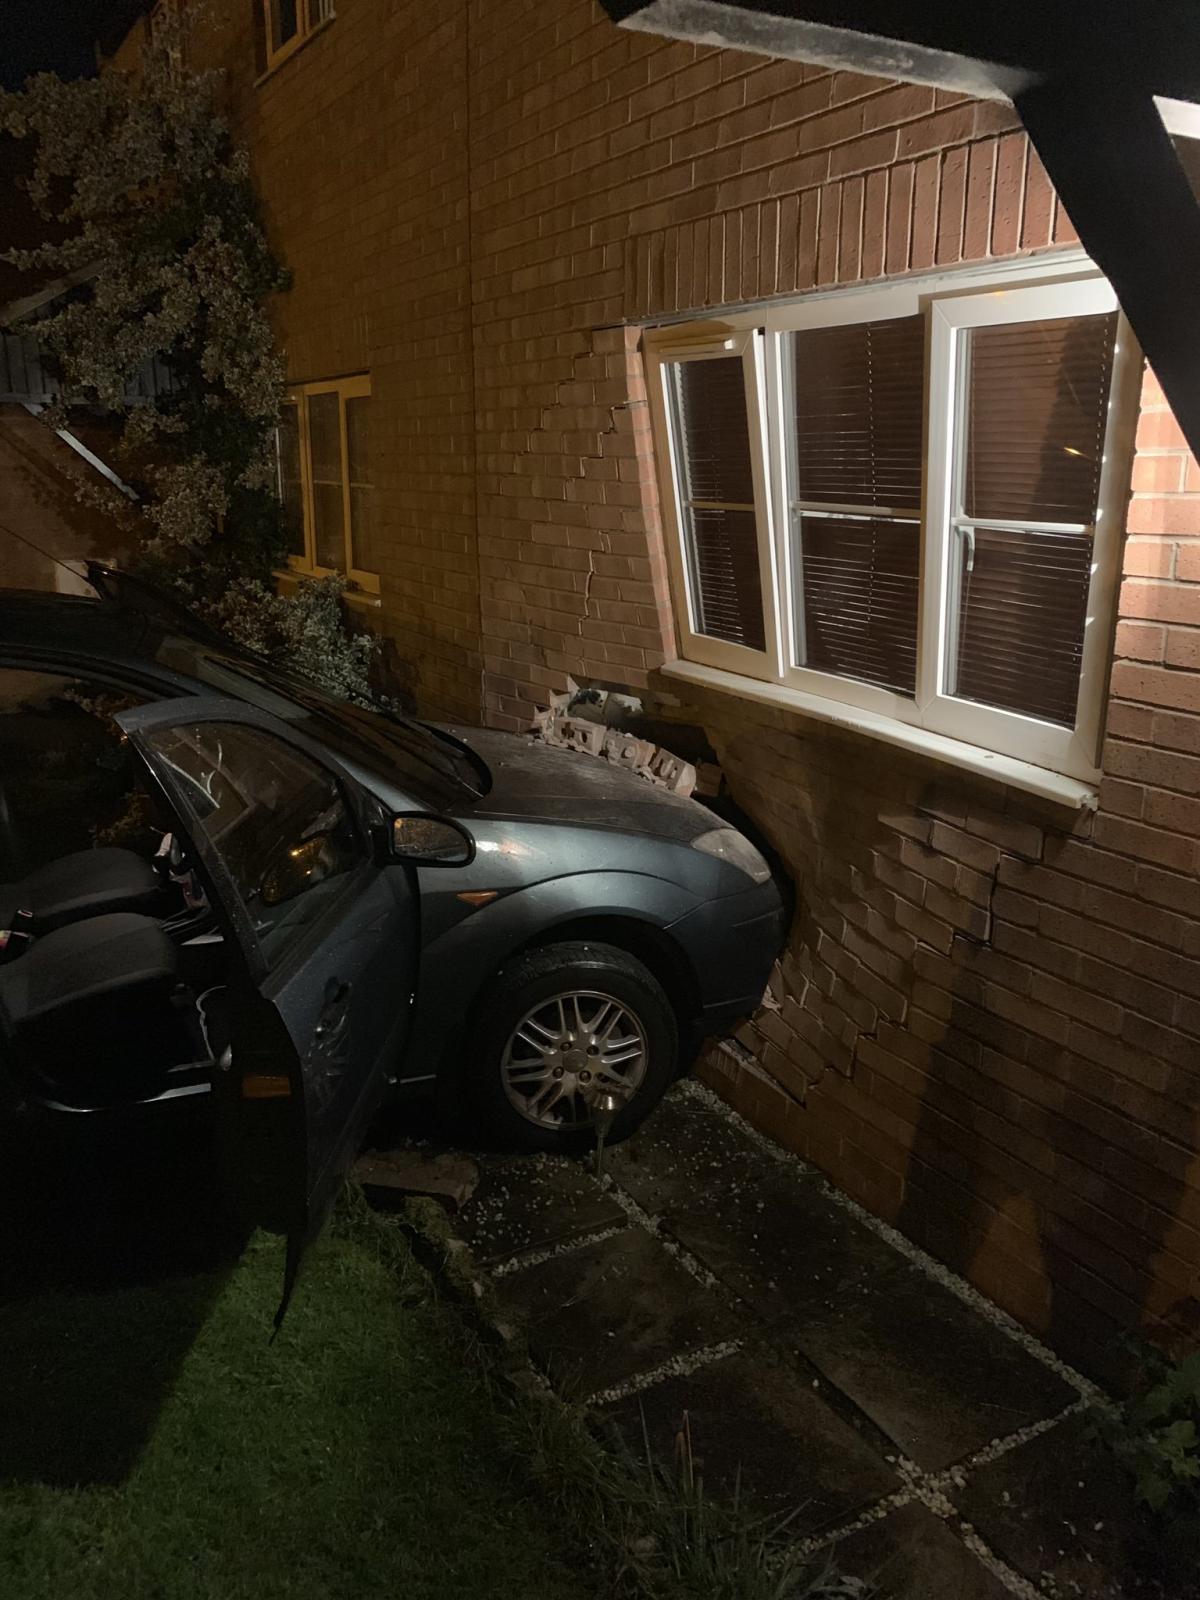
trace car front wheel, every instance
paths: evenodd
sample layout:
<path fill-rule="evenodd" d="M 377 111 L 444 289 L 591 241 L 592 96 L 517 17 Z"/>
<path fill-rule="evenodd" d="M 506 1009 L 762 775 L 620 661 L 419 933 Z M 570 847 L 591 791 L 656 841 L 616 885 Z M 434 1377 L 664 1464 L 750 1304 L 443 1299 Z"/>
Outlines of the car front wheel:
<path fill-rule="evenodd" d="M 678 1029 L 673 1006 L 659 982 L 643 963 L 615 946 L 589 942 L 564 942 L 523 952 L 504 965 L 481 1001 L 468 1064 L 477 1108 L 489 1130 L 509 1147 L 542 1151 L 578 1151 L 594 1144 L 597 1109 L 616 1113 L 607 1138 L 612 1143 L 630 1134 L 650 1112 L 672 1080 L 678 1061 Z"/>

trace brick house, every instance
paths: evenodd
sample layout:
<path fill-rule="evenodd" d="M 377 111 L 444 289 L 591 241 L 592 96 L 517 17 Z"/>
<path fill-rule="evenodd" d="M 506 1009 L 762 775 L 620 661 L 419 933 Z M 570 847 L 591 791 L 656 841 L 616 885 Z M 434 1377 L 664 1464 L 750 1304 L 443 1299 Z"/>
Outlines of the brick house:
<path fill-rule="evenodd" d="M 1009 107 L 918 86 L 621 33 L 591 0 L 340 0 L 217 0 L 192 44 L 198 61 L 227 69 L 229 101 L 294 286 L 273 312 L 295 386 L 280 449 L 282 496 L 294 509 L 294 567 L 351 573 L 356 611 L 397 641 L 419 710 L 519 730 L 569 679 L 641 694 L 650 712 L 704 730 L 734 795 L 783 856 L 798 886 L 798 912 L 772 1003 L 702 1069 L 747 1115 L 1088 1368 L 1113 1376 L 1118 1329 L 1165 1337 L 1194 1326 L 1200 1266 L 1200 472 Z M 141 24 L 115 59 L 135 58 Z"/>

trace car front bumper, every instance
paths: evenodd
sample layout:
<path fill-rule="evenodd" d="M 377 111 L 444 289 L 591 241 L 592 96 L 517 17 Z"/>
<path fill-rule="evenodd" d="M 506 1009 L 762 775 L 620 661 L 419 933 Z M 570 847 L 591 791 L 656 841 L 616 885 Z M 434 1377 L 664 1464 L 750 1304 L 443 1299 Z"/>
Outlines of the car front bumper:
<path fill-rule="evenodd" d="M 701 1009 L 697 1020 L 705 1033 L 720 1031 L 756 1009 L 774 964 L 782 948 L 787 933 L 788 911 L 778 885 L 772 880 L 704 904 L 672 923 L 668 929 L 688 956 L 699 983 Z"/>

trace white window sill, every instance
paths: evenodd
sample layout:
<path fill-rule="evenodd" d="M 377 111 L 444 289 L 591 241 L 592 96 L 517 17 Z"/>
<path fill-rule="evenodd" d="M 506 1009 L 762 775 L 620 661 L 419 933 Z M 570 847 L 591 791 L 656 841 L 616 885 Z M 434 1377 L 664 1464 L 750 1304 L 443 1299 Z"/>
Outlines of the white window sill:
<path fill-rule="evenodd" d="M 971 773 L 993 779 L 1008 786 L 1067 807 L 1095 809 L 1099 794 L 1092 784 L 943 735 L 797 689 L 682 660 L 665 663 L 661 670 L 665 677 L 802 715 L 829 725 L 846 728 Z"/>

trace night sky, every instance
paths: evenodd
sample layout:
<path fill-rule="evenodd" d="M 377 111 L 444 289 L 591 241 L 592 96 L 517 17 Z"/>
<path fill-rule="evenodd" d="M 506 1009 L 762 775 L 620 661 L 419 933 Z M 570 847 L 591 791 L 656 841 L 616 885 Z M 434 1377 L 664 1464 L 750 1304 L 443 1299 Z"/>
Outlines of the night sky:
<path fill-rule="evenodd" d="M 0 83 L 9 88 L 18 87 L 31 72 L 52 70 L 65 77 L 76 77 L 94 72 L 94 42 L 97 36 L 129 16 L 131 7 L 120 0 L 0 0 Z"/>

